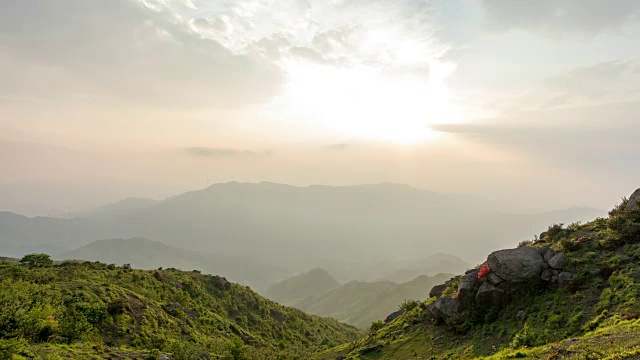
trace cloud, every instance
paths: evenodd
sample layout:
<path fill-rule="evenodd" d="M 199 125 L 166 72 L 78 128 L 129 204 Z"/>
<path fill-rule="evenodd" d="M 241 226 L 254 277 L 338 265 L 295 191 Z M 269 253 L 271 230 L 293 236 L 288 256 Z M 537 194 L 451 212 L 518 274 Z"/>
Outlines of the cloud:
<path fill-rule="evenodd" d="M 53 2 L 46 0 L 8 0 L 0 2 L 0 80 L 0 96 L 31 96 L 56 97 L 66 93 L 88 94 L 97 97 L 106 97 L 117 101 L 144 105 L 163 106 L 231 107 L 267 101 L 279 93 L 282 77 L 280 70 L 275 66 L 254 55 L 233 53 L 216 41 L 203 38 L 191 29 L 173 9 L 179 6 L 194 6 L 191 2 L 116 0 L 62 0 Z"/>
<path fill-rule="evenodd" d="M 245 150 L 229 148 L 221 148 L 199 147 L 189 147 L 183 149 L 183 152 L 189 155 L 199 157 L 252 157 L 272 155 L 270 151 L 257 152 L 255 151 Z"/>
<path fill-rule="evenodd" d="M 583 34 L 592 36 L 604 31 L 614 30 L 631 23 L 637 23 L 640 19 L 640 2 L 633 0 L 612 0 L 608 1 L 596 0 L 538 0 L 534 1 L 520 0 L 481 0 L 481 4 L 484 11 L 489 28 L 496 31 L 504 31 L 512 29 L 521 29 L 544 32 L 551 34 Z"/>

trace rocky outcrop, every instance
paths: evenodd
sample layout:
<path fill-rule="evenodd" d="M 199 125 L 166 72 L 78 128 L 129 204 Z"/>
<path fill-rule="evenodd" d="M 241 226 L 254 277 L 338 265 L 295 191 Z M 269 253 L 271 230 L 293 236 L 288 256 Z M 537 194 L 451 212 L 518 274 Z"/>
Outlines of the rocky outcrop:
<path fill-rule="evenodd" d="M 544 269 L 544 259 L 537 249 L 530 247 L 521 247 L 514 249 L 509 249 L 497 251 L 489 255 L 487 262 L 488 266 L 491 268 L 491 272 L 508 282 L 514 282 L 514 283 L 526 281 L 538 278 Z"/>
<path fill-rule="evenodd" d="M 462 306 L 460 302 L 456 299 L 448 297 L 441 297 L 427 307 L 427 309 L 435 320 L 444 321 L 450 319 L 455 319 L 461 314 L 462 310 Z"/>
<path fill-rule="evenodd" d="M 490 307 L 497 306 L 506 305 L 509 301 L 508 297 L 505 291 L 486 282 L 480 286 L 477 292 L 475 299 L 476 304 L 485 307 Z"/>
<path fill-rule="evenodd" d="M 444 291 L 456 278 L 449 280 L 445 284 L 436 286 L 430 291 L 430 296 L 437 298 L 435 302 L 428 305 L 427 309 L 434 319 L 438 321 L 456 322 L 463 320 L 461 315 L 464 310 L 478 307 L 483 308 L 501 307 L 510 303 L 513 295 L 517 289 L 535 282 L 545 282 L 549 284 L 570 287 L 575 281 L 575 275 L 565 270 L 569 261 L 565 253 L 557 253 L 549 247 L 536 248 L 532 247 L 520 247 L 515 249 L 507 249 L 494 252 L 488 256 L 487 262 L 479 268 L 468 271 L 460 279 L 456 294 L 452 296 L 443 296 Z"/>
<path fill-rule="evenodd" d="M 568 262 L 568 260 L 567 256 L 563 253 L 558 253 L 549 260 L 548 263 L 550 267 L 557 270 L 561 270 L 565 267 Z"/>
<path fill-rule="evenodd" d="M 432 288 L 429 294 L 429 297 L 434 297 L 439 298 L 446 289 L 447 285 L 445 284 L 440 284 L 442 285 L 437 285 Z"/>
<path fill-rule="evenodd" d="M 636 206 L 640 205 L 640 189 L 637 189 L 630 197 L 625 209 L 627 210 L 631 210 L 635 208 Z"/>
<path fill-rule="evenodd" d="M 478 270 L 474 268 L 474 270 L 466 273 L 461 279 L 457 290 L 458 292 L 458 298 L 463 305 L 472 302 L 478 289 L 480 286 L 480 281 L 478 278 Z"/>

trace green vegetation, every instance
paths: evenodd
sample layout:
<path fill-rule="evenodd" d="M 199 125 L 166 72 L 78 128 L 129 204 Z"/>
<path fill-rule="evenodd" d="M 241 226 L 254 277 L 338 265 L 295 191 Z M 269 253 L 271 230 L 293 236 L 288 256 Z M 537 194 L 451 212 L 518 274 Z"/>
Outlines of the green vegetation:
<path fill-rule="evenodd" d="M 465 313 L 463 324 L 435 324 L 426 308 L 434 299 L 429 299 L 408 311 L 399 319 L 386 325 L 374 324 L 366 338 L 325 351 L 318 359 L 334 359 L 338 356 L 344 356 L 348 359 L 466 359 L 474 358 L 501 359 L 523 358 L 536 359 L 636 359 L 640 353 L 640 270 L 637 265 L 640 260 L 640 207 L 625 210 L 627 202 L 625 198 L 610 214 L 608 219 L 600 218 L 585 224 L 576 223 L 568 226 L 557 224 L 550 226 L 541 239 L 522 244 L 522 246 L 549 246 L 566 254 L 569 259 L 567 270 L 577 275 L 575 280 L 563 287 L 531 284 L 514 293 L 512 302 L 505 307 Z M 449 283 L 444 296 L 455 296 L 456 280 Z"/>
<path fill-rule="evenodd" d="M 329 319 L 308 315 L 300 311 L 282 306 L 265 299 L 246 287 L 230 283 L 220 277 L 171 269 L 163 271 L 146 271 L 95 262 L 66 262 L 53 265 L 47 255 L 37 254 L 24 257 L 19 264 L 0 261 L 0 359 L 98 359 L 115 358 L 138 359 L 156 359 L 160 353 L 171 354 L 173 360 L 201 358 L 224 359 L 305 359 L 314 351 L 356 339 L 362 333 L 358 330 Z"/>

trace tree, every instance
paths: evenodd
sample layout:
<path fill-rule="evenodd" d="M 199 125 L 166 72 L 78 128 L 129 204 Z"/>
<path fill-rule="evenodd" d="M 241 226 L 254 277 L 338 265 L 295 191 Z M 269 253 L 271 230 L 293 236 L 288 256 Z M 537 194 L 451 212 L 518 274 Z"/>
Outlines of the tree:
<path fill-rule="evenodd" d="M 53 265 L 53 261 L 48 254 L 38 253 L 40 254 L 29 254 L 24 256 L 20 261 L 20 263 L 30 268 L 35 268 L 50 267 Z"/>

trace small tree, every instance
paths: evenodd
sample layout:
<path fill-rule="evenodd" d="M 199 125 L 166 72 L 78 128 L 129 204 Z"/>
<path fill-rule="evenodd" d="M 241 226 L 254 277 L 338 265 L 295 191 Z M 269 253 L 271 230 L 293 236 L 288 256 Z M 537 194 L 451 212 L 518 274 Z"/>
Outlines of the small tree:
<path fill-rule="evenodd" d="M 21 264 L 26 266 L 30 268 L 37 268 L 50 267 L 53 265 L 53 261 L 48 254 L 39 253 L 37 254 L 29 254 L 24 256 L 20 261 Z"/>

